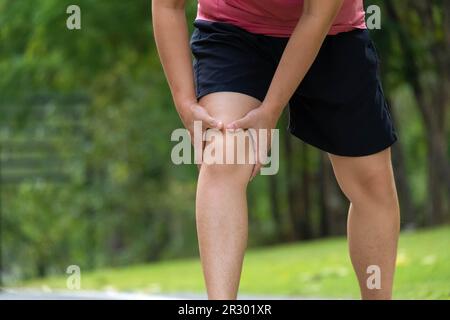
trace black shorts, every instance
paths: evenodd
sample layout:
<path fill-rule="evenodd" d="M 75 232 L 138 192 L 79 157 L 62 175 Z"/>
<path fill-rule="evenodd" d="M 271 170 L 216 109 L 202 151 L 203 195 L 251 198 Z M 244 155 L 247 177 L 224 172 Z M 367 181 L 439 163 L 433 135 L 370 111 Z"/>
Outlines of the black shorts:
<path fill-rule="evenodd" d="M 289 132 L 307 143 L 332 154 L 344 156 L 363 156 L 373 154 L 383 150 L 390 146 L 398 139 L 391 119 L 389 107 L 384 96 L 379 76 L 379 60 L 376 50 L 367 30 L 358 29 L 332 36 L 327 36 L 317 57 L 311 68 L 289 102 Z M 194 57 L 194 68 L 197 98 L 216 92 L 236 92 L 245 94 L 263 101 L 267 92 L 288 39 L 250 33 L 231 24 L 196 20 L 194 23 L 195 29 L 191 39 L 191 47 Z"/>

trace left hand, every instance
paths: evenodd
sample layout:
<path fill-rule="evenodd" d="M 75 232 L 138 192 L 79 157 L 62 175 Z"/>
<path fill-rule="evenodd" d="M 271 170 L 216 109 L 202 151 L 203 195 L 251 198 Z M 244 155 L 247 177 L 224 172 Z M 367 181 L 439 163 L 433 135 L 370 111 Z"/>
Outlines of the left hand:
<path fill-rule="evenodd" d="M 255 162 L 250 179 L 251 180 L 257 175 L 261 168 L 262 164 L 259 158 L 259 144 L 258 140 L 259 134 L 259 129 L 265 129 L 267 133 L 267 153 L 270 149 L 271 139 L 271 130 L 276 128 L 277 123 L 280 115 L 276 113 L 263 104 L 259 107 L 254 109 L 249 112 L 242 118 L 231 123 L 226 126 L 226 129 L 232 130 L 236 130 L 240 129 L 244 130 L 249 129 L 254 129 L 258 131 L 258 137 L 251 136 L 255 145 Z"/>

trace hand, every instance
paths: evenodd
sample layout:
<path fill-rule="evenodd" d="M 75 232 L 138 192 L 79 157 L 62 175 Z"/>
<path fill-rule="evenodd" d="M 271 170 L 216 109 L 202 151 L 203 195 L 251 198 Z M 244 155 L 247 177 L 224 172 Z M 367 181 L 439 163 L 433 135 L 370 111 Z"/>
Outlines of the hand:
<path fill-rule="evenodd" d="M 203 151 L 204 144 L 203 137 L 203 133 L 208 129 L 214 129 L 223 130 L 223 122 L 216 119 L 209 115 L 206 109 L 200 105 L 196 102 L 188 104 L 181 109 L 185 111 L 180 114 L 181 118 L 184 125 L 189 131 L 191 136 L 191 143 L 193 144 L 195 153 L 193 154 L 200 155 Z M 194 124 L 195 121 L 200 121 L 202 125 L 201 132 L 202 137 L 201 138 L 202 143 L 199 146 L 194 143 L 195 140 L 194 133 L 195 135 Z M 200 170 L 200 163 L 198 167 Z"/>
<path fill-rule="evenodd" d="M 250 179 L 251 180 L 257 175 L 260 170 L 262 165 L 261 160 L 263 160 L 259 158 L 259 148 L 260 144 L 258 141 L 259 133 L 258 129 L 265 129 L 267 133 L 267 146 L 266 150 L 269 151 L 270 150 L 272 129 L 275 129 L 279 118 L 279 114 L 277 114 L 262 104 L 261 106 L 248 112 L 244 117 L 231 123 L 226 126 L 226 129 L 233 130 L 244 129 L 256 129 L 258 132 L 258 137 L 251 136 L 254 143 L 255 149 L 255 162 Z"/>

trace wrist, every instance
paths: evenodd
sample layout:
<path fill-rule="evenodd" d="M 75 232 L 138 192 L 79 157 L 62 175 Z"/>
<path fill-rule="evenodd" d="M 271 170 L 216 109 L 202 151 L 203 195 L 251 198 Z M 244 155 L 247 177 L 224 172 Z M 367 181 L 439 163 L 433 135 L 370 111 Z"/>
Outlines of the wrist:
<path fill-rule="evenodd" d="M 192 111 L 192 107 L 197 104 L 197 100 L 195 99 L 187 99 L 179 101 L 175 102 L 176 107 L 181 119 L 184 123 L 190 119 Z"/>
<path fill-rule="evenodd" d="M 276 124 L 281 115 L 284 108 L 285 107 L 280 107 L 276 105 L 267 103 L 268 102 L 263 102 L 260 107 L 265 114 L 266 114 L 268 118 L 272 119 L 272 123 L 273 122 Z"/>
<path fill-rule="evenodd" d="M 176 106 L 178 111 L 181 113 L 185 113 L 190 112 L 191 109 L 193 105 L 197 104 L 197 99 L 193 98 L 187 98 L 185 99 L 177 100 L 175 103 Z"/>

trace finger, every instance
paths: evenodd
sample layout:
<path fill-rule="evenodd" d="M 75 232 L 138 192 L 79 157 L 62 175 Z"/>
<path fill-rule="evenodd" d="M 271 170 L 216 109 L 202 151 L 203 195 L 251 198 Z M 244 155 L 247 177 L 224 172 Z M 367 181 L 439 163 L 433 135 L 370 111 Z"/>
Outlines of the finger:
<path fill-rule="evenodd" d="M 250 181 L 254 178 L 259 170 L 260 163 L 258 154 L 259 154 L 257 139 L 258 139 L 256 135 L 255 137 L 255 132 L 251 131 L 248 131 L 249 139 L 250 137 L 250 142 L 252 146 L 253 154 L 253 161 L 255 161 L 252 170 L 250 177 Z"/>
<path fill-rule="evenodd" d="M 260 160 L 259 162 L 263 164 L 266 164 L 271 147 L 272 141 L 271 142 L 272 136 L 271 132 L 268 132 L 266 138 L 266 140 L 261 143 L 265 143 L 265 150 L 261 150 L 261 154 L 258 154 Z"/>
<path fill-rule="evenodd" d="M 223 126 L 223 122 L 211 117 L 208 117 L 206 121 L 207 122 L 202 122 L 203 124 L 203 130 L 212 129 L 222 130 L 224 125 Z"/>
<path fill-rule="evenodd" d="M 216 120 L 216 129 L 221 130 L 223 129 L 224 125 L 222 121 L 218 120 Z"/>
<path fill-rule="evenodd" d="M 232 130 L 242 129 L 246 129 L 250 128 L 250 121 L 249 117 L 246 116 L 244 117 L 229 124 L 228 124 L 226 128 Z"/>
<path fill-rule="evenodd" d="M 201 139 L 201 143 L 194 143 L 194 150 L 195 162 L 197 165 L 199 170 L 200 170 L 201 164 L 203 161 L 203 155 L 204 143 L 203 139 Z"/>
<path fill-rule="evenodd" d="M 212 128 L 213 129 L 218 127 L 219 123 L 216 119 L 206 114 L 202 120 L 201 118 L 204 131 L 206 129 Z"/>
<path fill-rule="evenodd" d="M 202 107 L 199 107 L 195 109 L 195 113 L 194 115 L 196 119 L 196 120 L 201 121 L 203 130 L 210 128 L 215 128 L 220 129 L 223 124 L 222 122 L 209 115 L 209 114 L 206 109 Z"/>
<path fill-rule="evenodd" d="M 260 162 L 256 163 L 253 167 L 253 168 L 250 180 L 251 181 L 257 176 L 262 166 Z"/>

